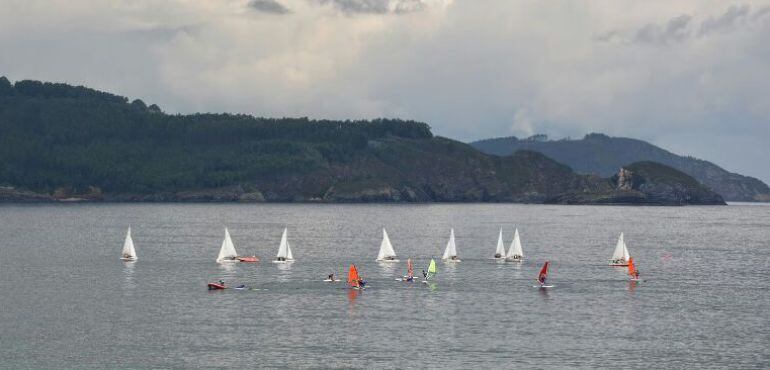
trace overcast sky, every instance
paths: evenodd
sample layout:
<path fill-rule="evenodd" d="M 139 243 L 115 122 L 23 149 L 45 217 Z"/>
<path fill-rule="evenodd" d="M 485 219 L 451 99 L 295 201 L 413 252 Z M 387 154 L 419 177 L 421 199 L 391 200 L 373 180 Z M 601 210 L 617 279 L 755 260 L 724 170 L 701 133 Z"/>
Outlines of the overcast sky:
<path fill-rule="evenodd" d="M 708 159 L 730 170 L 770 180 L 770 1 L 681 0 L 643 1 L 471 0 L 116 0 L 4 0 L 0 9 L 0 73 L 12 80 L 33 79 L 81 84 L 157 104 L 168 112 L 235 112 L 266 116 L 306 116 L 314 118 L 354 118 L 399 117 L 425 121 L 433 127 L 434 133 L 464 141 L 491 137 L 543 133 L 555 138 L 598 132 L 644 139 L 677 153 Z"/>

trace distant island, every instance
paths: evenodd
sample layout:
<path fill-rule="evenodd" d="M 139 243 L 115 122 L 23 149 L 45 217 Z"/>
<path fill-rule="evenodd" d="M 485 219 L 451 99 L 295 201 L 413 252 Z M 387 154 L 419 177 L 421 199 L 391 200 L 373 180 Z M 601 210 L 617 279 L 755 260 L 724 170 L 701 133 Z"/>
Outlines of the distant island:
<path fill-rule="evenodd" d="M 550 140 L 544 135 L 537 135 L 524 139 L 513 137 L 495 138 L 472 142 L 473 147 L 485 153 L 497 155 L 509 155 L 519 150 L 527 150 L 539 152 L 559 162 L 569 166 L 578 173 L 599 175 L 605 177 L 616 174 L 619 168 L 632 162 L 649 161 L 667 165 L 687 174 L 721 195 L 728 201 L 751 201 L 770 202 L 770 187 L 759 179 L 730 172 L 710 162 L 687 156 L 680 156 L 641 140 L 618 137 L 612 137 L 602 134 L 592 133 L 579 140 Z"/>
<path fill-rule="evenodd" d="M 502 156 L 483 153 L 470 145 L 433 135 L 428 124 L 408 120 L 386 119 L 351 121 L 311 120 L 304 118 L 264 118 L 235 114 L 165 114 L 158 106 L 79 86 L 26 80 L 13 83 L 0 76 L 0 202 L 91 201 L 138 202 L 506 202 L 577 204 L 648 204 L 661 205 L 724 204 L 722 197 L 686 174 L 662 164 L 646 162 L 624 164 L 622 169 L 608 177 L 581 174 L 541 153 L 525 150 Z"/>

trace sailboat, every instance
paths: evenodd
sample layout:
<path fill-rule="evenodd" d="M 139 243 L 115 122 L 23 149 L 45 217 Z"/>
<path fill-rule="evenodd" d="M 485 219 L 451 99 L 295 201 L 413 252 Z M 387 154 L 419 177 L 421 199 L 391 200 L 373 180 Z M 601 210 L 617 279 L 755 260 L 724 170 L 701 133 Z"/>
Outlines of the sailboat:
<path fill-rule="evenodd" d="M 496 251 L 494 257 L 496 259 L 501 260 L 505 258 L 505 248 L 503 240 L 502 226 L 500 229 L 497 245 Z"/>
<path fill-rule="evenodd" d="M 222 243 L 219 254 L 215 262 L 236 262 L 238 256 L 228 230 L 229 229 L 225 228 L 225 237 Z"/>
<path fill-rule="evenodd" d="M 286 263 L 294 261 L 292 252 L 287 237 L 287 228 L 285 228 L 283 232 L 277 256 L 273 263 Z"/>
<path fill-rule="evenodd" d="M 613 254 L 611 259 L 609 263 L 610 266 L 628 266 L 628 262 L 630 257 L 627 247 L 624 241 L 624 234 L 621 232 Z"/>
<path fill-rule="evenodd" d="M 450 238 L 448 242 L 443 255 L 442 260 L 449 262 L 459 262 L 461 261 L 457 255 L 455 239 L 453 227 L 450 231 Z"/>
<path fill-rule="evenodd" d="M 414 281 L 414 273 L 413 264 L 411 258 L 408 258 L 407 263 L 407 275 L 404 276 L 400 279 L 395 279 L 399 281 L 412 282 Z"/>
<path fill-rule="evenodd" d="M 629 258 L 628 265 L 628 272 L 631 279 L 631 281 L 640 281 L 639 275 L 640 275 L 634 264 L 633 258 Z"/>
<path fill-rule="evenodd" d="M 351 264 L 350 267 L 347 282 L 348 280 L 348 285 L 353 289 L 357 289 L 362 290 L 365 288 L 360 284 L 360 279 L 356 266 Z"/>
<path fill-rule="evenodd" d="M 378 255 L 376 261 L 381 262 L 398 262 L 397 256 L 390 241 L 387 232 L 383 227 L 383 237 Z"/>
<path fill-rule="evenodd" d="M 546 281 L 548 273 L 549 261 L 546 261 L 540 271 L 537 280 L 539 284 L 539 286 L 535 286 L 535 287 L 544 288 L 549 288 L 554 286 L 552 285 L 546 285 Z"/>
<path fill-rule="evenodd" d="M 511 245 L 506 256 L 506 261 L 518 262 L 522 261 L 524 256 L 518 230 L 516 228 L 513 240 L 512 239 Z"/>
<path fill-rule="evenodd" d="M 430 279 L 432 279 L 437 274 L 437 270 L 436 263 L 434 259 L 431 259 L 425 279 L 425 280 L 422 281 L 427 284 L 428 284 Z"/>
<path fill-rule="evenodd" d="M 132 239 L 131 234 L 131 229 L 129 225 L 123 247 L 121 259 L 125 261 L 135 261 L 138 259 L 136 253 Z"/>

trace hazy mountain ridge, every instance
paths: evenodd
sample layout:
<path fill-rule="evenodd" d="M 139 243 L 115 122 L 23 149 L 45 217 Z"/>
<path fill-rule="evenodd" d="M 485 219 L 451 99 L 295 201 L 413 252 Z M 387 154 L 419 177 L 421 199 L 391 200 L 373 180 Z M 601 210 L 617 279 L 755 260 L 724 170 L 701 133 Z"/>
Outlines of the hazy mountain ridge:
<path fill-rule="evenodd" d="M 611 137 L 601 134 L 590 134 L 579 140 L 549 140 L 543 135 L 537 135 L 527 139 L 519 139 L 515 137 L 507 137 L 482 140 L 471 143 L 476 149 L 489 154 L 508 155 L 518 150 L 529 150 L 539 152 L 569 166 L 578 173 L 593 174 L 601 176 L 611 176 L 617 173 L 619 168 L 632 162 L 649 161 L 665 164 L 686 173 L 724 197 L 727 201 L 770 201 L 770 187 L 759 179 L 730 172 L 710 162 L 686 156 L 680 156 L 641 140 L 618 137 Z"/>
<path fill-rule="evenodd" d="M 625 202 L 623 197 L 611 197 L 616 192 L 613 180 L 573 172 L 570 168 L 536 152 L 522 151 L 503 157 L 485 154 L 464 143 L 433 135 L 426 123 L 393 119 L 362 121 L 338 121 L 291 118 L 274 119 L 230 114 L 168 115 L 157 106 L 86 88 L 33 81 L 20 81 L 13 85 L 5 78 L 0 79 L 0 201 L 43 201 L 66 200 L 120 201 L 373 202 L 545 202 L 565 194 L 588 194 L 604 196 L 603 203 L 644 203 L 644 198 Z M 665 202 L 656 201 L 649 204 L 722 204 L 721 200 L 684 197 L 685 203 L 672 198 Z"/>

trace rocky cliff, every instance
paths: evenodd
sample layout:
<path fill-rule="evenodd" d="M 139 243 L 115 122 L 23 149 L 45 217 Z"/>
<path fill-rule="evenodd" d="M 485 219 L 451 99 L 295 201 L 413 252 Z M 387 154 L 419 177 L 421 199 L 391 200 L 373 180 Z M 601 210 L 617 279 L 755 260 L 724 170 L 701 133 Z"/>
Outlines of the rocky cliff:
<path fill-rule="evenodd" d="M 680 156 L 641 140 L 618 137 L 611 137 L 601 134 L 590 134 L 579 140 L 549 140 L 543 135 L 537 135 L 528 139 L 519 139 L 515 137 L 489 139 L 470 143 L 474 147 L 488 154 L 509 155 L 518 150 L 527 150 L 539 152 L 569 166 L 578 173 L 591 174 L 607 177 L 614 175 L 618 168 L 631 163 L 643 161 L 652 161 L 670 166 L 691 176 L 729 201 L 770 201 L 770 187 L 759 179 L 730 172 L 710 162 L 687 156 Z"/>

